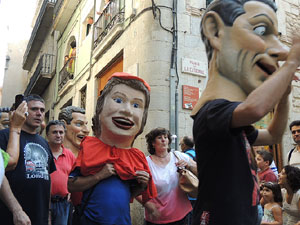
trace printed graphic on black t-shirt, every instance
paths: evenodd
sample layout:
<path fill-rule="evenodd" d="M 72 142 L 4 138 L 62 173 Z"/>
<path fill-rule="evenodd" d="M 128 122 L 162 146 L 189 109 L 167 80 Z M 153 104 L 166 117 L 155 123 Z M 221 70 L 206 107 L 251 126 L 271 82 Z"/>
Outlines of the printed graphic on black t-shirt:
<path fill-rule="evenodd" d="M 25 175 L 27 179 L 40 179 L 49 180 L 48 167 L 48 160 L 49 156 L 48 153 L 43 146 L 40 145 L 35 143 L 27 143 L 24 148 L 25 171 Z"/>

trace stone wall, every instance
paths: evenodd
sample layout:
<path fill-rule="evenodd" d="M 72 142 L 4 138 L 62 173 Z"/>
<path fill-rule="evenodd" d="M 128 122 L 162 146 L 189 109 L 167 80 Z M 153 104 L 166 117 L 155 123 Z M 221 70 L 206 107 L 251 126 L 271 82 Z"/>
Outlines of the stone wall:
<path fill-rule="evenodd" d="M 296 0 L 281 0 L 277 2 L 278 8 L 278 12 L 279 30 L 281 33 L 281 39 L 286 45 L 291 46 L 293 35 L 299 33 L 300 25 L 300 1 Z M 292 121 L 300 119 L 300 83 L 293 81 L 292 86 L 292 91 L 290 97 L 290 108 L 288 124 L 289 125 Z M 287 127 L 283 137 L 282 144 L 282 149 L 283 165 L 286 165 L 287 161 L 287 156 L 288 152 L 294 145 L 290 131 L 288 126 Z M 300 77 L 300 70 L 297 74 L 298 77 Z"/>

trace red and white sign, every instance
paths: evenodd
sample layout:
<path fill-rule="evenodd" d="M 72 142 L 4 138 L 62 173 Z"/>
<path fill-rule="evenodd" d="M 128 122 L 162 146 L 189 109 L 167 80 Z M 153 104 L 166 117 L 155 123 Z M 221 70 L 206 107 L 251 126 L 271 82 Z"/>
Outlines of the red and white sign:
<path fill-rule="evenodd" d="M 182 85 L 182 108 L 184 109 L 188 109 L 192 110 L 195 105 L 197 102 L 199 98 L 199 88 L 191 86 L 186 85 Z"/>
<path fill-rule="evenodd" d="M 207 67 L 206 63 L 197 60 L 186 58 L 182 58 L 182 72 L 184 73 L 188 73 L 200 76 L 202 76 L 206 77 L 207 75 Z"/>

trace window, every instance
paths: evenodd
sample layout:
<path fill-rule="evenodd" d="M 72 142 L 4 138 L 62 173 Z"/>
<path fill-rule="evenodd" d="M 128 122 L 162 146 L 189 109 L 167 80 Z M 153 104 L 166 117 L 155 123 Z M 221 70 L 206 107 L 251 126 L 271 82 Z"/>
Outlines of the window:
<path fill-rule="evenodd" d="M 86 36 L 88 36 L 91 31 L 92 26 L 94 22 L 94 20 L 92 16 L 89 16 L 87 19 L 86 24 L 87 22 L 86 27 Z"/>
<path fill-rule="evenodd" d="M 92 32 L 94 21 L 93 13 L 93 9 L 91 9 L 91 10 L 84 18 L 83 16 L 81 31 L 81 39 L 80 43 L 82 44 L 87 37 L 91 37 L 91 36 L 93 32 Z"/>
<path fill-rule="evenodd" d="M 80 104 L 81 108 L 86 109 L 86 88 L 87 90 L 86 86 L 86 84 L 80 91 L 80 96 L 81 100 L 80 98 Z"/>

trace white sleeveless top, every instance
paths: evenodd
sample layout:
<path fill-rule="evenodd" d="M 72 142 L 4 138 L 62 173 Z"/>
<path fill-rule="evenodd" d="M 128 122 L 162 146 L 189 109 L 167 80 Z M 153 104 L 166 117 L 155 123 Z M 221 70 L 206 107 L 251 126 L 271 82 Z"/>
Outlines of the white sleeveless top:
<path fill-rule="evenodd" d="M 300 190 L 299 190 L 295 193 L 294 194 L 292 199 L 291 204 L 288 204 L 286 200 L 286 189 L 282 188 L 284 189 L 281 189 L 283 200 L 283 211 L 286 212 L 282 215 L 285 215 L 284 221 L 286 221 L 287 222 L 283 224 L 286 225 L 293 225 L 300 221 L 300 213 L 298 209 L 298 204 L 300 197 Z"/>

